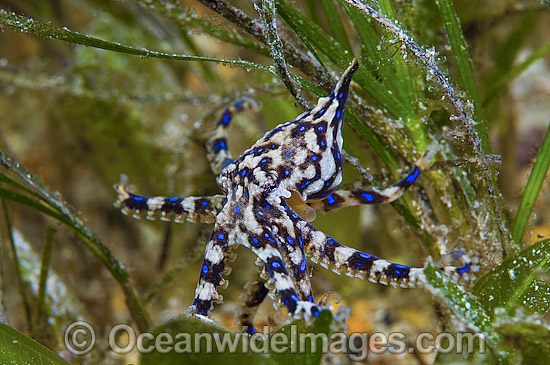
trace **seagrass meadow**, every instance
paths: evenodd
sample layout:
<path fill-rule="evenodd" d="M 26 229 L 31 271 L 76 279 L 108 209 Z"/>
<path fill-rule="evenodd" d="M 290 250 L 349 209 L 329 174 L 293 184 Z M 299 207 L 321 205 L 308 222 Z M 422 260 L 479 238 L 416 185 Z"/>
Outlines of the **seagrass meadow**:
<path fill-rule="evenodd" d="M 550 355 L 550 192 L 547 173 L 550 162 L 550 5 L 549 1 L 355 0 L 219 0 L 50 0 L 0 0 L 0 323 L 0 363 L 24 364 L 235 363 L 347 364 L 357 360 L 376 363 L 451 363 L 544 364 Z M 208 162 L 206 142 L 226 109 L 245 99 L 258 107 L 235 114 L 228 137 L 231 153 L 237 158 L 269 130 L 315 106 L 319 97 L 326 97 L 355 57 L 359 65 L 350 87 L 343 126 L 343 180 L 339 189 L 383 189 L 405 177 L 427 149 L 435 150 L 432 167 L 423 172 L 402 197 L 388 204 L 355 206 L 319 213 L 311 225 L 349 247 L 404 265 L 423 268 L 421 289 L 386 286 L 343 275 L 308 260 L 308 275 L 316 300 L 325 308 L 313 322 L 289 318 L 273 289 L 259 309 L 254 322 L 259 336 L 242 335 L 235 321 L 245 292 L 253 290 L 258 257 L 245 247 L 238 247 L 226 288 L 218 288 L 224 299 L 209 312 L 211 320 L 184 315 L 193 300 L 213 222 L 136 220 L 112 206 L 118 196 L 113 187 L 123 173 L 129 177 L 129 191 L 147 196 L 210 196 L 222 193 Z M 108 337 L 116 324 L 127 324 L 136 334 L 214 334 L 235 340 L 238 350 L 208 350 L 208 342 L 195 341 L 184 351 L 113 350 L 113 339 L 119 347 L 132 341 L 128 333 Z M 245 342 L 260 348 L 276 336 L 293 332 L 337 339 L 334 334 L 403 334 L 401 350 L 386 344 L 356 346 L 343 342 L 322 351 L 311 342 L 298 351 L 240 350 Z M 67 328 L 77 321 L 85 321 L 95 331 L 95 339 L 82 334 L 74 337 L 94 346 L 80 354 L 69 341 Z M 438 267 L 452 265 L 463 256 L 473 263 L 460 278 L 446 276 Z M 458 351 L 456 337 L 467 333 L 485 338 L 469 351 Z M 422 351 L 418 335 L 433 339 L 445 333 L 430 351 Z"/>

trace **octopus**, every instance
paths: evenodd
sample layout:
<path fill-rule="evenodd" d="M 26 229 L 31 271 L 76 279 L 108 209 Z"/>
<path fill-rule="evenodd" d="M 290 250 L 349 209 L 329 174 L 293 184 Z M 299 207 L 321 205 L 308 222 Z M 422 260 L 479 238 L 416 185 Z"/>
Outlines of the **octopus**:
<path fill-rule="evenodd" d="M 128 192 L 128 179 L 124 174 L 115 186 L 118 196 L 115 205 L 138 219 L 144 211 L 148 219 L 155 219 L 160 212 L 160 219 L 181 222 L 185 219 L 215 223 L 206 247 L 194 299 L 189 311 L 196 316 L 208 316 L 214 304 L 223 301 L 217 289 L 227 287 L 228 281 L 222 276 L 230 273 L 229 263 L 234 257 L 233 249 L 239 245 L 244 246 L 254 253 L 261 271 L 255 280 L 248 283 L 236 318 L 237 324 L 245 332 L 254 333 L 254 318 L 259 307 L 268 294 L 273 294 L 294 318 L 303 318 L 310 321 L 319 315 L 321 305 L 316 303 L 313 295 L 307 259 L 337 273 L 368 280 L 372 282 L 410 288 L 423 285 L 423 269 L 404 266 L 346 246 L 311 225 L 317 213 L 356 205 L 389 203 L 399 198 L 417 179 L 420 173 L 430 167 L 435 151 L 429 148 L 402 180 L 384 189 L 358 190 L 337 190 L 342 181 L 343 164 L 342 151 L 343 140 L 342 131 L 345 110 L 353 74 L 359 67 L 357 60 L 353 61 L 341 77 L 329 96 L 320 98 L 315 107 L 302 113 L 293 121 L 282 124 L 267 132 L 238 158 L 234 160 L 228 148 L 227 135 L 230 122 L 236 113 L 255 108 L 255 103 L 248 99 L 240 100 L 224 110 L 206 146 L 208 159 L 222 193 L 214 196 L 186 197 L 147 197 Z M 440 267 L 441 272 L 460 277 L 472 269 L 472 261 L 462 260 L 463 265 Z"/>

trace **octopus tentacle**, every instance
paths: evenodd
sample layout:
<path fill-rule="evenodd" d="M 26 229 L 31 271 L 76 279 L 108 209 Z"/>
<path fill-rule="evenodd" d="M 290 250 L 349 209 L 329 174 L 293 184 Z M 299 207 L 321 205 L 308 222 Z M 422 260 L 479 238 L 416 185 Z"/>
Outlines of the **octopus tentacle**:
<path fill-rule="evenodd" d="M 125 175 L 121 175 L 120 183 L 113 185 L 118 194 L 114 206 L 120 209 L 126 215 L 131 215 L 138 220 L 145 211 L 147 219 L 154 220 L 160 212 L 160 220 L 173 221 L 180 223 L 184 222 L 186 216 L 188 221 L 195 222 L 199 220 L 206 223 L 214 223 L 215 217 L 222 209 L 226 199 L 224 195 L 189 197 L 147 197 L 134 194 L 128 191 L 128 179 Z"/>
<path fill-rule="evenodd" d="M 230 274 L 230 268 L 226 265 L 225 260 L 233 258 L 230 248 L 234 243 L 232 237 L 229 233 L 227 227 L 223 228 L 216 224 L 206 248 L 198 284 L 195 291 L 195 297 L 191 308 L 194 313 L 206 316 L 212 307 L 214 302 L 221 303 L 224 298 L 216 292 L 218 287 L 226 288 L 229 282 L 221 276 L 223 274 Z"/>
<path fill-rule="evenodd" d="M 358 190 L 338 190 L 325 198 L 317 201 L 307 202 L 308 205 L 317 211 L 327 211 L 352 206 L 366 204 L 382 204 L 389 203 L 401 197 L 405 192 L 416 180 L 422 171 L 428 169 L 431 165 L 431 161 L 436 151 L 433 144 L 414 165 L 411 169 L 407 176 L 398 182 L 384 189 Z"/>
<path fill-rule="evenodd" d="M 365 278 L 374 283 L 410 288 L 422 286 L 424 282 L 423 268 L 416 268 L 398 264 L 360 251 L 341 244 L 329 236 L 315 228 L 302 219 L 300 225 L 306 249 L 312 261 L 339 274 L 344 274 L 351 277 Z M 477 265 L 471 261 L 467 255 L 462 254 L 455 257 L 462 262 L 462 266 L 450 266 L 440 267 L 441 271 L 455 278 L 462 276 L 471 271 L 477 271 Z"/>
<path fill-rule="evenodd" d="M 301 299 L 305 301 L 314 302 L 314 298 L 311 286 L 306 259 L 306 253 L 304 243 L 300 229 L 297 224 L 298 220 L 292 216 L 296 214 L 289 210 L 283 208 L 287 206 L 283 204 L 283 207 L 279 207 L 278 218 L 272 222 L 275 234 L 279 242 L 282 242 L 282 252 L 285 259 L 285 264 L 295 285 Z"/>
<path fill-rule="evenodd" d="M 280 248 L 285 243 L 279 242 L 277 237 L 273 234 L 272 227 L 275 226 L 274 222 L 280 217 L 281 209 L 276 207 L 271 206 L 261 217 L 260 223 L 269 222 L 270 224 L 262 224 L 262 230 L 257 232 L 248 231 L 247 238 L 248 241 L 242 243 L 261 259 L 269 276 L 273 282 L 273 286 L 282 303 L 293 317 L 309 320 L 319 315 L 319 307 L 313 303 L 302 300 L 298 295 L 293 281 L 284 261 Z"/>
<path fill-rule="evenodd" d="M 225 109 L 217 123 L 212 135 L 206 143 L 207 155 L 212 171 L 217 175 L 227 166 L 233 162 L 233 158 L 228 148 L 227 135 L 229 125 L 234 115 L 239 112 L 249 110 L 255 110 L 259 108 L 256 102 L 248 98 L 243 98 Z"/>
<path fill-rule="evenodd" d="M 266 285 L 267 281 L 260 275 L 262 270 L 254 271 L 252 278 L 248 280 L 244 287 L 245 291 L 240 297 L 241 303 L 240 302 L 236 312 L 235 319 L 238 329 L 243 331 L 251 335 L 255 333 L 254 320 L 259 307 L 269 293 L 269 290 Z"/>

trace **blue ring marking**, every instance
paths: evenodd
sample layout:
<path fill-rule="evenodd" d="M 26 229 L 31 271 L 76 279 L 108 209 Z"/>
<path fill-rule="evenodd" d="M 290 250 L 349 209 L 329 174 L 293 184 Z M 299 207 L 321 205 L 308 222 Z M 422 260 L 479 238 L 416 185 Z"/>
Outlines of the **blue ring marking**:
<path fill-rule="evenodd" d="M 321 109 L 318 113 L 319 116 L 323 115 L 325 113 L 325 109 L 323 109 L 325 108 Z"/>
<path fill-rule="evenodd" d="M 236 214 L 240 214 L 240 206 L 236 206 L 235 210 Z"/>
<path fill-rule="evenodd" d="M 207 274 L 209 270 L 208 269 L 207 265 L 203 265 L 202 268 L 202 272 L 205 274 Z"/>
<path fill-rule="evenodd" d="M 472 263 L 468 263 L 463 266 L 457 269 L 457 272 L 461 274 L 466 272 L 470 270 L 471 268 Z"/>
<path fill-rule="evenodd" d="M 340 92 L 338 96 L 339 100 L 340 99 L 343 97 L 344 93 L 342 92 Z"/>
<path fill-rule="evenodd" d="M 340 160 L 341 158 L 340 152 L 337 152 L 337 159 Z"/>
<path fill-rule="evenodd" d="M 217 237 L 219 240 L 223 240 L 225 237 L 223 233 L 219 233 L 217 236 Z"/>
<path fill-rule="evenodd" d="M 264 235 L 264 237 L 268 238 L 269 237 L 270 237 L 269 233 L 266 232 Z"/>
<path fill-rule="evenodd" d="M 244 177 L 246 175 L 247 171 L 246 167 L 245 170 L 244 168 L 241 172 L 241 176 Z"/>
<path fill-rule="evenodd" d="M 272 265 L 273 268 L 278 269 L 282 266 L 281 265 L 279 262 L 275 261 L 273 261 L 271 265 Z"/>
<path fill-rule="evenodd" d="M 301 126 L 298 130 L 300 131 L 304 131 L 305 130 L 305 126 Z"/>
<path fill-rule="evenodd" d="M 287 157 L 289 157 L 290 156 L 290 152 L 286 152 L 285 155 Z"/>
<path fill-rule="evenodd" d="M 362 193 L 361 196 L 367 200 L 367 201 L 372 202 L 374 199 L 373 195 L 369 193 Z"/>
<path fill-rule="evenodd" d="M 396 269 L 393 270 L 396 275 L 401 276 L 402 274 L 400 270 Z"/>
<path fill-rule="evenodd" d="M 197 315 L 198 314 L 206 316 L 207 315 L 207 311 L 197 311 Z M 198 304 L 200 303 L 197 302 L 192 304 L 197 308 L 198 308 Z"/>
<path fill-rule="evenodd" d="M 364 253 L 359 253 L 359 256 L 363 258 L 368 260 L 372 258 L 374 256 Z"/>
<path fill-rule="evenodd" d="M 139 201 L 144 201 L 145 199 L 144 197 L 136 196 L 131 197 L 134 199 L 132 200 Z"/>
<path fill-rule="evenodd" d="M 301 186 L 302 189 L 309 185 L 311 182 L 312 181 L 307 180 L 309 181 L 307 181 L 303 184 Z"/>
<path fill-rule="evenodd" d="M 315 309 L 312 313 L 313 315 L 313 316 L 317 317 L 321 314 L 320 313 L 319 311 Z"/>
<path fill-rule="evenodd" d="M 173 197 L 168 199 L 170 200 L 168 201 L 175 202 L 179 200 L 179 198 L 177 197 Z"/>
<path fill-rule="evenodd" d="M 326 143 L 323 139 L 323 142 L 322 140 L 320 144 L 323 148 L 326 144 Z"/>
<path fill-rule="evenodd" d="M 314 298 L 313 295 L 311 295 L 308 297 L 308 301 L 313 303 L 314 302 Z"/>
<path fill-rule="evenodd" d="M 223 118 L 221 122 L 223 123 L 221 124 L 227 125 L 229 122 L 231 118 L 231 115 L 228 109 L 226 109 L 225 114 L 224 112 Z"/>
<path fill-rule="evenodd" d="M 242 111 L 243 109 L 243 101 L 238 101 L 235 103 L 235 107 L 238 111 Z"/>
<path fill-rule="evenodd" d="M 268 159 L 264 158 L 259 162 L 261 163 L 265 163 L 268 161 L 266 160 Z"/>
<path fill-rule="evenodd" d="M 265 206 L 266 209 L 270 209 L 272 207 L 270 205 L 266 203 Z"/>
<path fill-rule="evenodd" d="M 331 245 L 334 244 L 334 240 L 330 238 L 329 238 L 327 242 L 330 246 Z"/>
<path fill-rule="evenodd" d="M 272 144 L 271 147 L 272 149 L 276 149 L 278 147 L 274 144 Z"/>
<path fill-rule="evenodd" d="M 298 215 L 297 216 L 294 212 L 292 215 L 292 216 L 294 219 L 298 219 L 299 218 Z"/>
<path fill-rule="evenodd" d="M 305 255 L 301 264 L 300 270 L 303 271 L 306 269 L 306 264 Z"/>
<path fill-rule="evenodd" d="M 220 146 L 222 149 L 226 149 L 226 142 L 222 140 L 221 142 L 220 140 Z"/>
<path fill-rule="evenodd" d="M 252 238 L 252 239 L 255 244 L 258 244 L 258 239 L 255 237 Z"/>
<path fill-rule="evenodd" d="M 394 264 L 394 266 L 400 269 L 409 269 L 409 267 L 404 265 L 396 264 Z"/>
<path fill-rule="evenodd" d="M 329 187 L 331 184 L 330 180 L 329 182 L 328 180 L 325 184 L 325 186 Z"/>
<path fill-rule="evenodd" d="M 411 183 L 413 183 L 417 178 L 419 176 L 420 170 L 416 167 L 414 172 L 406 178 L 406 182 Z"/>
<path fill-rule="evenodd" d="M 333 195 L 329 195 L 331 196 L 328 196 L 327 201 L 330 204 L 334 204 L 335 202 L 335 197 L 334 199 Z"/>
<path fill-rule="evenodd" d="M 341 114 L 341 110 L 338 110 L 336 114 L 336 118 L 339 119 L 340 119 Z"/>
<path fill-rule="evenodd" d="M 295 243 L 293 239 L 289 236 L 287 236 L 287 239 L 286 237 L 288 243 L 292 245 L 296 244 Z"/>
<path fill-rule="evenodd" d="M 324 130 L 324 126 L 320 125 L 322 126 L 318 126 L 317 130 L 318 128 L 318 131 L 323 131 Z"/>
<path fill-rule="evenodd" d="M 356 262 L 355 265 L 360 267 L 364 266 L 364 263 L 358 262 Z"/>
<path fill-rule="evenodd" d="M 302 237 L 300 236 L 298 236 L 299 244 L 301 248 L 303 248 L 303 244 Z"/>
<path fill-rule="evenodd" d="M 316 161 L 318 158 L 318 156 L 314 155 L 314 157 L 313 155 L 311 159 L 314 161 Z"/>
<path fill-rule="evenodd" d="M 299 301 L 299 299 L 295 294 L 291 294 L 290 296 L 292 300 L 293 299 L 295 301 Z"/>
<path fill-rule="evenodd" d="M 249 190 L 245 190 L 245 195 L 247 198 L 249 194 L 248 191 Z"/>
<path fill-rule="evenodd" d="M 217 153 L 219 152 L 221 148 L 220 147 L 219 143 L 215 143 L 213 146 L 214 152 Z"/>
<path fill-rule="evenodd" d="M 263 149 L 262 147 L 258 147 L 256 150 L 256 153 L 260 153 L 264 150 Z"/>
<path fill-rule="evenodd" d="M 290 174 L 289 170 L 286 170 L 284 171 L 285 175 L 289 175 Z"/>
<path fill-rule="evenodd" d="M 206 207 L 209 205 L 207 201 L 202 201 L 201 204 Z"/>
<path fill-rule="evenodd" d="M 258 215 L 263 216 L 264 216 L 264 215 L 263 211 L 259 210 L 257 212 Z"/>

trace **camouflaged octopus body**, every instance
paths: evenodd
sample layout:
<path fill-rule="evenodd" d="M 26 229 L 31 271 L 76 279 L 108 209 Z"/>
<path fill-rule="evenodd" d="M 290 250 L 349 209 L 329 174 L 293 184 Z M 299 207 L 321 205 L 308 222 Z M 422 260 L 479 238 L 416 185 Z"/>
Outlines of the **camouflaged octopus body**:
<path fill-rule="evenodd" d="M 207 315 L 214 302 L 222 302 L 216 288 L 227 286 L 227 281 L 220 275 L 230 273 L 224 259 L 231 257 L 232 246 L 241 245 L 248 247 L 259 258 L 264 273 L 248 284 L 238 316 L 239 325 L 253 332 L 253 318 L 257 309 L 271 288 L 293 316 L 311 319 L 319 314 L 319 308 L 315 303 L 309 279 L 306 257 L 335 272 L 368 279 L 373 282 L 410 287 L 419 285 L 423 276 L 422 270 L 393 263 L 348 247 L 341 244 L 309 224 L 315 217 L 316 211 L 326 211 L 353 205 L 386 203 L 397 199 L 417 178 L 420 172 L 429 166 L 434 151 L 429 150 L 413 168 L 406 178 L 384 190 L 363 190 L 345 191 L 337 189 L 342 180 L 342 124 L 351 79 L 358 66 L 355 60 L 338 82 L 330 96 L 319 99 L 316 107 L 300 115 L 295 121 L 280 125 L 268 132 L 234 162 L 227 147 L 227 128 L 234 113 L 253 107 L 253 102 L 244 99 L 225 111 L 207 145 L 208 155 L 213 171 L 219 174 L 217 181 L 224 194 L 211 197 L 170 198 L 166 197 L 143 197 L 127 192 L 125 177 L 115 187 L 119 194 L 116 205 L 122 207 L 123 211 L 138 216 L 143 211 L 147 211 L 147 217 L 152 219 L 159 210 L 162 218 L 181 221 L 184 214 L 193 220 L 199 217 L 206 221 L 214 221 L 214 228 L 206 249 L 192 308 L 193 313 Z M 470 270 L 472 263 L 466 262 L 463 266 L 441 268 L 447 273 L 460 275 Z"/>

